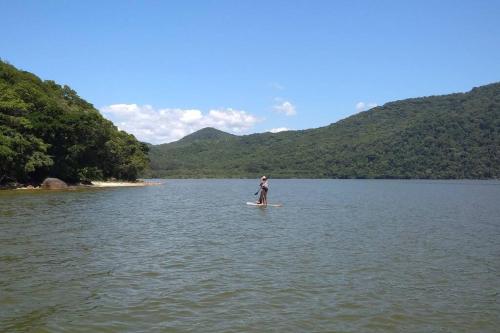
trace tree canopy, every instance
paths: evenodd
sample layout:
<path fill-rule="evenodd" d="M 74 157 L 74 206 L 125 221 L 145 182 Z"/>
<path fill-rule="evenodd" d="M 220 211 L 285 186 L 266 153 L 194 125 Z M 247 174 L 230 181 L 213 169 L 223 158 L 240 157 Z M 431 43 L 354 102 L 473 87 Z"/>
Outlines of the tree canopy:
<path fill-rule="evenodd" d="M 147 145 L 136 140 L 134 136 L 119 130 L 109 121 L 103 118 L 93 106 L 78 96 L 76 92 L 66 85 L 62 86 L 52 81 L 43 81 L 31 73 L 19 70 L 7 63 L 0 61 L 0 184 L 8 182 L 37 183 L 49 176 L 60 178 L 71 183 L 85 180 L 113 178 L 128 180 L 136 179 L 138 175 L 148 164 Z"/>

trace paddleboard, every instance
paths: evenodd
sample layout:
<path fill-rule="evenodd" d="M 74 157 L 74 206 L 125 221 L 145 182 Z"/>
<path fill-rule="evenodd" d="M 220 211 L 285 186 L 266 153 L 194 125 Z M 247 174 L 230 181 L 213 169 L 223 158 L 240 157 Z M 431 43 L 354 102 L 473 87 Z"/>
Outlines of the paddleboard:
<path fill-rule="evenodd" d="M 256 202 L 247 202 L 246 204 L 250 206 L 268 207 L 282 207 L 282 204 L 267 204 L 267 205 L 255 203 Z"/>

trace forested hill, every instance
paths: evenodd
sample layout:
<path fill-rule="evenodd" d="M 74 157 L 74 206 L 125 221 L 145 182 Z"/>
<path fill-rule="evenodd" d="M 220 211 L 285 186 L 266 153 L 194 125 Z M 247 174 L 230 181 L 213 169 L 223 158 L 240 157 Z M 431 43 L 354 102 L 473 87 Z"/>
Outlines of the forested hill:
<path fill-rule="evenodd" d="M 131 180 L 136 178 L 138 174 L 147 164 L 147 146 L 137 141 L 134 136 L 118 130 L 111 122 L 103 118 L 93 106 L 79 97 L 76 92 L 67 86 L 61 86 L 52 81 L 43 81 L 31 73 L 19 70 L 7 63 L 0 61 L 0 184 L 17 182 L 26 183 L 38 183 L 48 176 L 57 177 L 69 182 L 77 182 L 83 180 L 114 178 Z"/>
<path fill-rule="evenodd" d="M 323 178 L 424 178 L 447 179 L 478 178 L 500 178 L 500 82 L 472 89 L 470 92 L 410 99 L 392 102 L 352 116 L 331 125 L 317 129 L 237 136 L 211 129 L 205 129 L 190 136 L 196 140 L 185 140 L 151 147 L 150 152 L 152 175 L 159 177 L 256 177 L 263 174 L 278 178 L 298 177 Z"/>

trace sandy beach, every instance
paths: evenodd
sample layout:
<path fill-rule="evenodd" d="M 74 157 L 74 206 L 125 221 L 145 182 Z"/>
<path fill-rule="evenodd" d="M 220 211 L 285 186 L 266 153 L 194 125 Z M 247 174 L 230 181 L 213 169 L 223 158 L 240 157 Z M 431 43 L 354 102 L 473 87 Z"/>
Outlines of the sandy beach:
<path fill-rule="evenodd" d="M 143 181 L 131 182 L 109 181 L 92 181 L 92 185 L 88 185 L 94 187 L 137 187 L 150 186 L 154 186 L 164 184 L 160 182 L 149 182 Z"/>

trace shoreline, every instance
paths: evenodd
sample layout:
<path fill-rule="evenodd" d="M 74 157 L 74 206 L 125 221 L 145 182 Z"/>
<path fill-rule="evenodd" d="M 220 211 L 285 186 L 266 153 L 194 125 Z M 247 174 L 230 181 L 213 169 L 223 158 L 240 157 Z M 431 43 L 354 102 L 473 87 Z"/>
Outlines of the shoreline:
<path fill-rule="evenodd" d="M 84 186 L 101 188 L 108 187 L 136 187 L 155 186 L 164 184 L 161 182 L 147 182 L 143 180 L 139 180 L 139 181 L 132 182 L 120 181 L 93 181 L 92 180 L 91 185 L 82 185 Z"/>
<path fill-rule="evenodd" d="M 26 185 L 22 185 L 6 187 L 0 187 L 0 190 L 57 190 L 71 190 L 89 188 L 104 188 L 127 187 L 139 187 L 154 186 L 163 185 L 165 182 L 156 182 L 140 180 L 135 181 L 93 181 L 89 184 L 81 184 L 83 183 L 73 185 L 69 184 L 67 188 L 55 189 L 47 189 L 40 186 Z"/>

